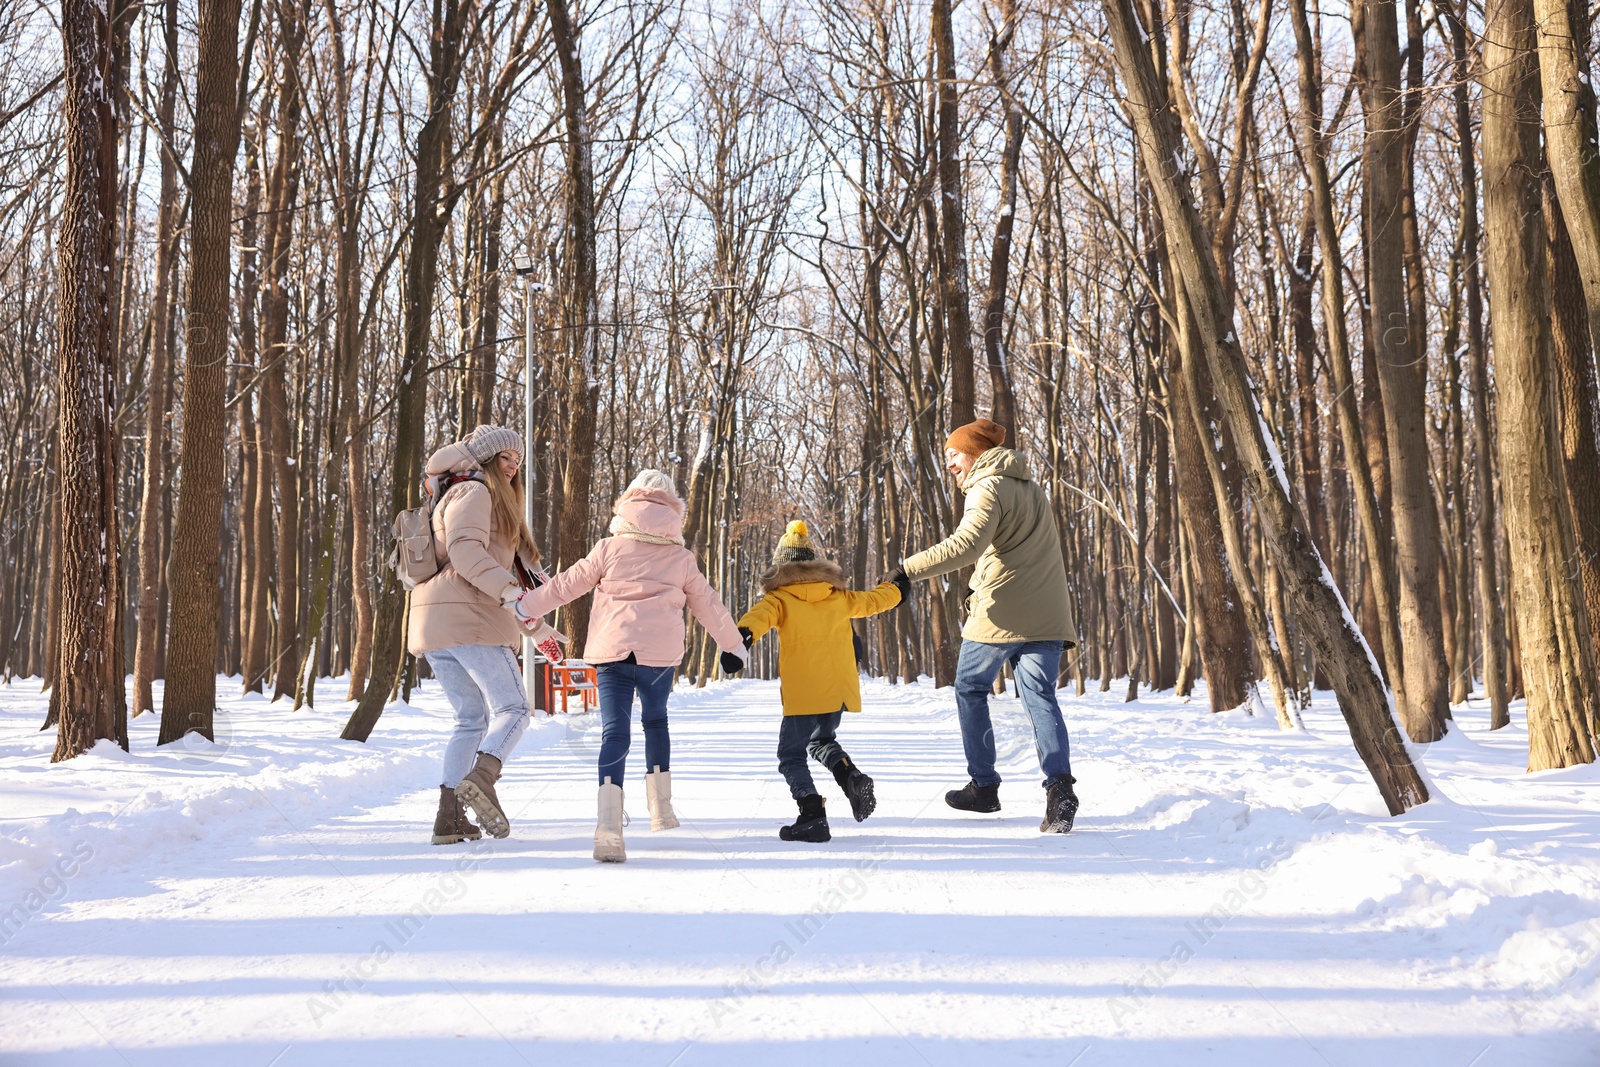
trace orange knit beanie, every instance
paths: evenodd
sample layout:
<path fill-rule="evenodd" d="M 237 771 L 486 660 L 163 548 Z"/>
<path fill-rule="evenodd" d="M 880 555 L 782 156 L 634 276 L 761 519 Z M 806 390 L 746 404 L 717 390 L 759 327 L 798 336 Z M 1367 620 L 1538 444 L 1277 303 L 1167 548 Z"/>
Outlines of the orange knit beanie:
<path fill-rule="evenodd" d="M 948 436 L 945 447 L 973 456 L 979 456 L 990 449 L 1002 446 L 1007 436 L 1006 428 L 990 420 L 981 418 L 956 429 Z"/>

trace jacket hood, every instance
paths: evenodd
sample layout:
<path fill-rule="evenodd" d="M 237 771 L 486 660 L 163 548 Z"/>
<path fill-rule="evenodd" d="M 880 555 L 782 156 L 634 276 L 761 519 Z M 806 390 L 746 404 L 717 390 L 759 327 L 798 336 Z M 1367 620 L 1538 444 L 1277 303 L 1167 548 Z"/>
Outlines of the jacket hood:
<path fill-rule="evenodd" d="M 790 561 L 776 565 L 763 574 L 760 584 L 763 593 L 769 593 L 780 588 L 792 586 L 814 586 L 815 588 L 797 588 L 789 590 L 795 595 L 810 602 L 823 599 L 836 588 L 847 588 L 847 583 L 838 564 L 828 560 Z"/>
<path fill-rule="evenodd" d="M 464 441 L 458 441 L 441 447 L 430 455 L 426 465 L 426 473 L 431 476 L 452 472 L 479 470 L 481 466 L 468 450 Z"/>
<path fill-rule="evenodd" d="M 969 490 L 979 482 L 991 477 L 1009 477 L 1022 481 L 1032 481 L 1031 470 L 1026 460 L 1019 451 L 998 447 L 985 451 L 977 460 L 965 481 L 964 489 Z"/>
<path fill-rule="evenodd" d="M 685 508 L 684 501 L 674 493 L 663 489 L 641 488 L 629 488 L 616 500 L 614 507 L 614 514 L 644 533 L 662 537 L 673 538 L 681 534 Z"/>

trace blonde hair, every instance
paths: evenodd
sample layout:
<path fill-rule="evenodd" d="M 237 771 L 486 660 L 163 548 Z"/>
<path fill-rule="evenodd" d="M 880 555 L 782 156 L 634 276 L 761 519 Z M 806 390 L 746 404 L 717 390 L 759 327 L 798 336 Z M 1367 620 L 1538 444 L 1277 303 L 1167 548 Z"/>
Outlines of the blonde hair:
<path fill-rule="evenodd" d="M 524 518 L 524 494 L 522 474 L 520 470 L 508 481 L 502 473 L 497 461 L 492 460 L 481 468 L 490 494 L 494 530 L 507 534 L 514 551 L 521 551 L 533 562 L 539 562 L 541 556 Z"/>

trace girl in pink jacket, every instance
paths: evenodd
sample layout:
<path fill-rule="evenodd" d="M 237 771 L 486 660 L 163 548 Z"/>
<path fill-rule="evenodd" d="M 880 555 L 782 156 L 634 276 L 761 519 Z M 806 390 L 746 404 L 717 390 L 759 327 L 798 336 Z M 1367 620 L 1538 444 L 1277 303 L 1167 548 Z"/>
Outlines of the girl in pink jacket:
<path fill-rule="evenodd" d="M 519 615 L 536 619 L 594 589 L 594 596 L 583 657 L 596 668 L 602 729 L 598 774 L 600 785 L 594 859 L 605 862 L 624 862 L 622 781 L 631 739 L 631 716 L 634 694 L 638 693 L 648 768 L 645 784 L 653 831 L 679 826 L 671 806 L 670 757 L 667 704 L 676 669 L 685 654 L 686 605 L 720 646 L 723 669 L 731 674 L 744 666 L 745 646 L 731 614 L 701 572 L 693 554 L 684 547 L 682 529 L 685 507 L 668 475 L 648 468 L 640 473 L 616 502 L 609 533 L 582 559 L 544 585 L 524 592 L 517 606 Z"/>

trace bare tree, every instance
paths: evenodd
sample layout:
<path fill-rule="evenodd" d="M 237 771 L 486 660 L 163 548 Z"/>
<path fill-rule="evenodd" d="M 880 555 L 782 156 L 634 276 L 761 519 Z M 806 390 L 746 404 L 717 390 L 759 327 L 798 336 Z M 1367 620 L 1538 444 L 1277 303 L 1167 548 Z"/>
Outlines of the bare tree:
<path fill-rule="evenodd" d="M 118 376 L 113 287 L 118 215 L 117 166 L 124 72 L 121 39 L 133 10 L 123 4 L 105 5 L 79 0 L 64 0 L 61 23 L 65 70 L 63 135 L 67 174 L 59 235 L 57 387 L 59 402 L 56 490 L 59 510 L 52 541 L 61 568 L 57 600 L 60 620 L 49 712 L 59 725 L 53 763 L 80 755 L 104 737 L 128 748 L 123 642 L 123 586 L 118 499 L 118 452 L 114 424 Z"/>
<path fill-rule="evenodd" d="M 195 99 L 196 112 L 192 180 L 190 260 L 184 378 L 184 430 L 180 458 L 180 488 L 172 536 L 171 597 L 184 608 L 172 615 L 159 744 L 170 743 L 193 731 L 211 739 L 216 701 L 216 671 L 222 564 L 219 536 L 223 506 L 225 390 L 231 316 L 229 301 L 233 173 L 239 134 L 239 0 L 200 0 Z"/>

